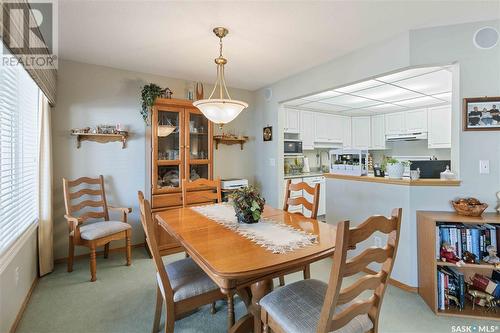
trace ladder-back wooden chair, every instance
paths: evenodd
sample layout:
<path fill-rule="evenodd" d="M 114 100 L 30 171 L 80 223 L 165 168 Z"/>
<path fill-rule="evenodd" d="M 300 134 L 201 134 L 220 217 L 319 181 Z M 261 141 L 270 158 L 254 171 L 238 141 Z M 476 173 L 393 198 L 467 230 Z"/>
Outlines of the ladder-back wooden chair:
<path fill-rule="evenodd" d="M 214 203 L 221 203 L 221 179 L 211 180 L 201 178 L 196 180 L 192 181 L 185 179 L 182 180 L 182 193 L 183 207 L 205 204 Z"/>
<path fill-rule="evenodd" d="M 338 224 L 335 248 L 332 267 L 328 284 L 321 281 L 312 279 L 299 281 L 283 287 L 267 295 L 260 302 L 261 308 L 261 317 L 264 332 L 268 332 L 269 328 L 274 332 L 299 333 L 324 333 L 328 332 L 345 333 L 378 332 L 379 316 L 384 295 L 396 256 L 399 239 L 402 209 L 393 210 L 391 218 L 380 216 L 373 216 L 357 227 L 349 230 L 349 221 L 345 221 Z M 382 248 L 372 247 L 366 249 L 354 257 L 347 260 L 347 251 L 355 248 L 357 244 L 367 239 L 375 232 L 381 232 L 387 235 L 388 240 L 386 246 Z M 373 274 L 366 274 L 347 287 L 342 288 L 343 279 L 361 272 L 372 262 L 382 263 L 380 272 Z M 360 294 L 370 289 L 373 294 L 367 299 L 359 299 Z"/>
<path fill-rule="evenodd" d="M 309 186 L 306 182 L 301 182 L 296 184 L 292 184 L 289 178 L 286 183 L 284 204 L 283 209 L 284 211 L 288 211 L 290 206 L 297 206 L 301 205 L 310 212 L 310 218 L 315 219 L 317 218 L 318 207 L 319 205 L 320 188 L 320 184 L 317 184 L 313 187 Z M 304 191 L 312 196 L 312 202 L 309 202 L 304 196 L 298 197 L 292 197 L 292 192 L 297 191 Z M 304 279 L 310 279 L 310 266 L 308 265 L 303 268 L 303 273 Z M 285 282 L 284 275 L 279 277 L 280 286 L 284 286 Z M 293 213 L 305 216 L 305 215 L 299 212 Z"/>
<path fill-rule="evenodd" d="M 69 180 L 63 177 L 63 185 L 65 205 L 66 212 L 65 217 L 67 221 L 69 230 L 69 249 L 67 267 L 68 272 L 72 272 L 73 268 L 74 252 L 75 245 L 84 246 L 90 248 L 90 262 L 91 280 L 93 283 L 96 279 L 96 248 L 104 245 L 104 258 L 107 258 L 109 253 L 109 243 L 114 240 L 126 239 L 126 263 L 128 267 L 131 263 L 131 225 L 127 223 L 127 215 L 132 211 L 131 208 L 124 208 L 108 206 L 105 193 L 103 176 L 101 174 L 98 178 L 94 178 L 82 177 L 75 180 Z M 111 221 L 109 217 L 109 211 L 116 211 L 121 213 L 121 221 Z M 98 222 L 88 222 L 89 219 L 104 219 L 104 221 Z M 80 200 L 77 204 L 73 203 L 74 200 Z M 77 188 L 74 192 L 71 190 Z"/>
<path fill-rule="evenodd" d="M 219 288 L 203 270 L 190 258 L 182 259 L 165 265 L 160 254 L 154 229 L 156 221 L 153 222 L 150 203 L 144 199 L 143 193 L 139 190 L 138 195 L 140 207 L 140 212 L 141 222 L 145 232 L 147 241 L 155 264 L 157 273 L 156 276 L 157 285 L 156 306 L 152 332 L 157 333 L 159 329 L 163 304 L 166 303 L 165 314 L 165 332 L 170 333 L 174 332 L 175 320 L 181 316 L 203 305 L 212 303 L 212 313 L 215 313 L 214 301 L 225 298 Z"/>

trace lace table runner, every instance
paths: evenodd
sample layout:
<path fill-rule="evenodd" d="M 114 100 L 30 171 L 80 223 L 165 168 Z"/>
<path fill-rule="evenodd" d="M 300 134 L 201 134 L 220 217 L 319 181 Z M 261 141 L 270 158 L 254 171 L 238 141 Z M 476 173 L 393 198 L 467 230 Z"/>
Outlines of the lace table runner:
<path fill-rule="evenodd" d="M 204 216 L 222 225 L 227 228 L 236 232 L 246 238 L 260 245 L 273 253 L 285 253 L 303 247 L 308 246 L 317 242 L 317 236 L 294 228 L 281 222 L 274 221 L 270 219 L 262 219 L 258 223 L 250 224 L 238 223 L 233 206 L 225 202 L 220 204 L 216 204 L 193 207 L 191 209 Z"/>

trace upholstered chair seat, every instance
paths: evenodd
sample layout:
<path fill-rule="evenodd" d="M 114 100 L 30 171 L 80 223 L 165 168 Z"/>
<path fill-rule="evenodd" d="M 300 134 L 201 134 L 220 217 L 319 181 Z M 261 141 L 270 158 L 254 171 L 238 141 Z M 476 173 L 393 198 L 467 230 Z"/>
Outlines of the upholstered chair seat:
<path fill-rule="evenodd" d="M 260 304 L 286 333 L 316 333 L 328 285 L 321 281 L 313 279 L 309 279 L 293 283 L 280 288 L 267 295 L 261 299 Z M 367 332 L 373 328 L 373 324 L 366 313 L 356 317 L 340 329 L 333 332 L 336 333 L 356 333 Z M 350 302 L 336 307 L 335 313 L 339 313 L 352 304 Z"/>
<path fill-rule="evenodd" d="M 190 258 L 186 258 L 164 265 L 168 275 L 173 292 L 173 298 L 175 302 L 201 295 L 202 295 L 208 292 L 220 289 L 203 270 Z"/>
<path fill-rule="evenodd" d="M 107 236 L 126 230 L 131 229 L 131 225 L 130 224 L 118 221 L 105 221 L 103 222 L 96 222 L 85 224 L 80 227 L 80 238 L 87 240 L 93 240 Z M 73 230 L 70 235 L 73 236 Z"/>

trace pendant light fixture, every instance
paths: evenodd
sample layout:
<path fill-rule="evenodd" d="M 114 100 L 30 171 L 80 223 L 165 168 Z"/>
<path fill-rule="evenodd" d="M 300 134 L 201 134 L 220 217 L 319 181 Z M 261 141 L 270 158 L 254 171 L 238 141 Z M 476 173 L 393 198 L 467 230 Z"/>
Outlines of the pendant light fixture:
<path fill-rule="evenodd" d="M 223 125 L 230 122 L 236 118 L 242 110 L 249 106 L 246 102 L 236 100 L 232 100 L 226 86 L 224 72 L 224 66 L 228 61 L 223 57 L 222 52 L 223 45 L 222 40 L 228 33 L 228 29 L 221 27 L 217 27 L 213 29 L 214 34 L 219 38 L 219 57 L 214 60 L 217 65 L 217 79 L 213 89 L 208 99 L 199 100 L 192 103 L 193 105 L 199 109 L 205 116 L 208 119 L 222 128 Z M 218 87 L 218 96 L 213 97 L 216 93 Z"/>

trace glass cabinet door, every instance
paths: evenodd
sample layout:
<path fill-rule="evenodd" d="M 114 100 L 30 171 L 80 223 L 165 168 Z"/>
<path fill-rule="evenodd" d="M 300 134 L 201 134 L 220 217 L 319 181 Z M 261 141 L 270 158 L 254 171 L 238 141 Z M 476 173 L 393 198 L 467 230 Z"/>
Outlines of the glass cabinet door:
<path fill-rule="evenodd" d="M 154 188 L 159 192 L 179 191 L 183 175 L 182 164 L 183 159 L 183 131 L 182 109 L 170 107 L 165 109 L 159 108 L 154 115 L 152 120 L 153 134 L 157 139 L 153 149 L 153 158 L 156 163 L 156 169 Z"/>
<path fill-rule="evenodd" d="M 186 131 L 188 131 L 186 147 L 186 156 L 187 160 L 186 167 L 186 179 L 193 180 L 200 178 L 211 179 L 212 177 L 212 171 L 210 166 L 210 162 L 212 158 L 212 149 L 209 138 L 212 134 L 212 129 L 211 124 L 203 114 L 194 110 L 189 110 L 186 114 Z"/>

